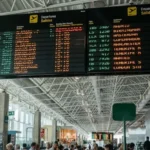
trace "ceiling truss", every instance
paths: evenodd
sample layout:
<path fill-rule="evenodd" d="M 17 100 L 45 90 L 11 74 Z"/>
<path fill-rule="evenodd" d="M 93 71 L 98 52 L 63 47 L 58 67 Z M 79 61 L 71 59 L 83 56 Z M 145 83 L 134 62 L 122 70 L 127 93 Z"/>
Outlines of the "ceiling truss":
<path fill-rule="evenodd" d="M 19 105 L 23 106 L 24 109 L 30 111 L 34 113 L 38 108 L 48 117 L 52 117 L 63 122 L 68 124 L 73 125 L 85 134 L 88 132 L 97 131 L 113 131 L 115 132 L 120 130 L 122 123 L 113 121 L 111 117 L 112 115 L 112 105 L 115 103 L 120 103 L 131 102 L 137 105 L 138 109 L 137 114 L 137 119 L 134 123 L 129 122 L 128 125 L 134 127 L 136 127 L 143 122 L 145 113 L 149 110 L 147 104 L 150 104 L 148 97 L 150 77 L 149 75 L 139 75 L 137 76 L 100 76 L 88 77 L 48 78 L 17 79 L 11 80 L 0 80 L 0 88 L 4 91 L 10 94 L 10 99 L 11 103 L 16 103 Z M 25 13 L 56 11 L 61 11 L 79 9 L 86 9 L 96 7 L 105 7 L 119 5 L 127 5 L 132 1 L 128 0 L 0 0 L 0 16 L 16 14 Z M 134 4 L 149 3 L 149 0 L 133 0 Z M 146 101 L 142 102 L 144 98 Z"/>

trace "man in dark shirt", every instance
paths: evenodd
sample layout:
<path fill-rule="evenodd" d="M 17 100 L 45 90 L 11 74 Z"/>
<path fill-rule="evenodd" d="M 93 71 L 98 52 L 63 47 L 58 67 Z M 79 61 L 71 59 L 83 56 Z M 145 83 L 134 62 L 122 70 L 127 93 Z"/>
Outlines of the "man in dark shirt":
<path fill-rule="evenodd" d="M 132 142 L 129 146 L 129 148 L 130 150 L 134 150 L 135 144 L 133 143 Z"/>
<path fill-rule="evenodd" d="M 147 137 L 147 139 L 144 144 L 144 150 L 150 150 L 150 144 L 149 137 Z"/>

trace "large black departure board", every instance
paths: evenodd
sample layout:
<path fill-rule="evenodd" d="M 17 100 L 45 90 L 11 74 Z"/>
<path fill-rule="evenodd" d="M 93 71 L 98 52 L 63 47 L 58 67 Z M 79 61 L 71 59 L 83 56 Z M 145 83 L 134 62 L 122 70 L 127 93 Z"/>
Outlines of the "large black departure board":
<path fill-rule="evenodd" d="M 150 5 L 141 5 L 135 6 L 131 5 L 131 6 L 100 8 L 85 10 L 80 10 L 57 12 L 52 12 L 4 16 L 0 16 L 1 23 L 0 24 L 0 77 L 4 78 L 23 77 L 33 77 L 56 76 L 96 75 L 107 74 L 135 74 L 150 73 Z"/>
<path fill-rule="evenodd" d="M 85 43 L 86 45 L 85 24 L 86 19 L 85 11 L 68 11 L 62 12 L 46 13 L 30 15 L 17 15 L 13 16 L 1 17 L 0 32 L 0 75 L 3 76 L 15 75 L 18 76 L 32 76 L 55 75 L 61 75 L 63 76 L 69 74 L 85 74 Z"/>
<path fill-rule="evenodd" d="M 88 72 L 93 73 L 109 73 L 113 74 L 124 73 L 139 73 L 150 72 L 150 5 L 136 6 L 114 7 L 109 8 L 93 9 L 88 11 L 88 42 L 87 46 L 88 52 Z"/>

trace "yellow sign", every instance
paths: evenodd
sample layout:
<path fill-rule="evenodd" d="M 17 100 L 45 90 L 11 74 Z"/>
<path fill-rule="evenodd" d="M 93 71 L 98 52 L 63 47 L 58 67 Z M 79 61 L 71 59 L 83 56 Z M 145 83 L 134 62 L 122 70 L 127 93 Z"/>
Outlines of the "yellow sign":
<path fill-rule="evenodd" d="M 137 7 L 128 7 L 128 16 L 136 16 L 137 14 Z"/>
<path fill-rule="evenodd" d="M 29 22 L 32 23 L 37 23 L 38 21 L 38 15 L 30 15 Z"/>

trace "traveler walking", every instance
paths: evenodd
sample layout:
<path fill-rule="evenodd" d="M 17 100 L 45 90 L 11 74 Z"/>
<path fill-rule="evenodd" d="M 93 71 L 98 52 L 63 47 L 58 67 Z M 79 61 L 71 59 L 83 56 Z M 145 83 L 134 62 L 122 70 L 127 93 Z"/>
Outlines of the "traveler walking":
<path fill-rule="evenodd" d="M 10 143 L 6 145 L 6 150 L 13 150 L 13 145 L 14 144 Z"/>
<path fill-rule="evenodd" d="M 46 144 L 46 150 L 50 150 L 51 149 L 51 145 L 48 141 Z"/>
<path fill-rule="evenodd" d="M 28 150 L 36 150 L 36 143 L 34 141 L 31 145 L 31 148 Z"/>
<path fill-rule="evenodd" d="M 15 150 L 20 150 L 20 145 L 18 144 L 15 145 Z"/>
<path fill-rule="evenodd" d="M 150 150 L 150 143 L 149 138 L 148 136 L 144 144 L 144 150 Z"/>

